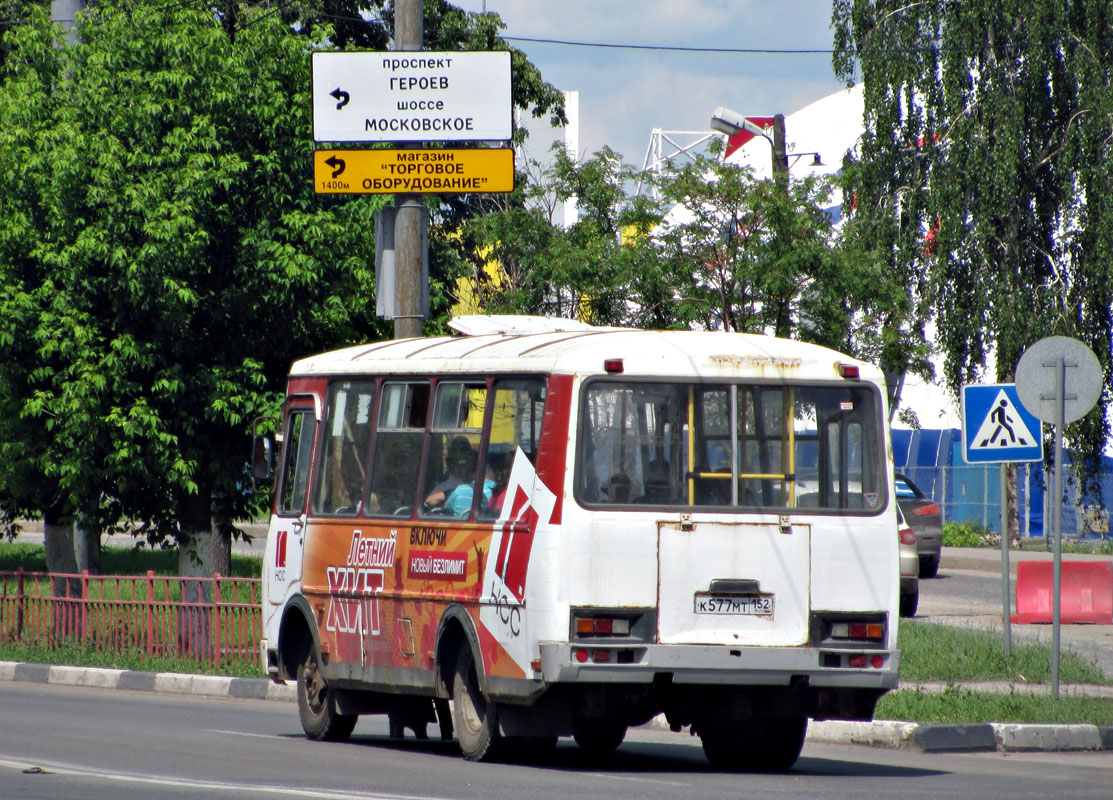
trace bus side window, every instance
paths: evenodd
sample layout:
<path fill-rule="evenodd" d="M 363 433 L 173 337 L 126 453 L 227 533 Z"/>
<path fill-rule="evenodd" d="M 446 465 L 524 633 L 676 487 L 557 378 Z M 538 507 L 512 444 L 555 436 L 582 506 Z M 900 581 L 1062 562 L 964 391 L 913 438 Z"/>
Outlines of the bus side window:
<path fill-rule="evenodd" d="M 296 409 L 289 413 L 285 427 L 283 464 L 277 508 L 278 515 L 298 515 L 304 512 L 315 422 L 313 412 L 308 409 Z"/>
<path fill-rule="evenodd" d="M 515 455 L 519 449 L 533 462 L 537 450 L 544 410 L 545 386 L 543 379 L 503 379 L 495 382 L 487 448 L 483 458 L 483 498 L 478 506 L 477 517 L 482 520 L 492 520 L 499 517 L 504 502 L 507 484 Z"/>
<path fill-rule="evenodd" d="M 415 506 L 429 403 L 430 388 L 427 383 L 387 383 L 382 386 L 372 462 L 370 489 L 367 506 L 367 514 L 403 517 L 409 517 Z"/>
<path fill-rule="evenodd" d="M 366 464 L 371 435 L 371 411 L 375 384 L 369 381 L 335 382 L 329 390 L 313 504 L 314 513 L 332 515 L 356 515 L 360 509 L 362 494 L 366 481 Z"/>
<path fill-rule="evenodd" d="M 486 409 L 487 387 L 485 382 L 442 381 L 437 384 L 429 443 L 426 449 L 421 511 L 422 516 L 466 516 L 470 513 L 475 481 L 479 446 Z"/>
<path fill-rule="evenodd" d="M 672 385 L 599 381 L 588 388 L 581 424 L 577 487 L 578 497 L 587 502 L 619 505 L 676 503 L 684 490 L 682 475 L 684 455 L 681 433 L 686 389 Z"/>

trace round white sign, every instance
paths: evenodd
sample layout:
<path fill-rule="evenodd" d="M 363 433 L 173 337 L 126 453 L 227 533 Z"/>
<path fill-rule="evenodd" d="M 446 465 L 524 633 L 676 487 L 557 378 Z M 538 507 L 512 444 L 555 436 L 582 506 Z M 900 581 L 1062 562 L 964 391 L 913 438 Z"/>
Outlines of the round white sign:
<path fill-rule="evenodd" d="M 1091 349 L 1082 342 L 1068 337 L 1055 336 L 1042 339 L 1026 349 L 1016 365 L 1015 380 L 1018 395 L 1025 408 L 1041 421 L 1056 423 L 1057 404 L 1061 401 L 1057 394 L 1057 370 L 1062 369 L 1063 379 L 1063 423 L 1069 423 L 1078 420 L 1090 411 L 1100 397 L 1103 386 L 1103 372 L 1099 361 Z"/>

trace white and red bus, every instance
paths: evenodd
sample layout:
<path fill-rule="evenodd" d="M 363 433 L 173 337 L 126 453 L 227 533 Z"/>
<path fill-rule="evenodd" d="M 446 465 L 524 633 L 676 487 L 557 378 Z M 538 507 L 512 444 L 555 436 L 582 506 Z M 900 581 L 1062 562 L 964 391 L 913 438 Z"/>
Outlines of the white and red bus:
<path fill-rule="evenodd" d="M 439 721 L 442 738 L 456 735 L 466 758 L 487 760 L 511 744 L 544 747 L 569 734 L 584 748 L 602 753 L 620 745 L 628 728 L 663 714 L 673 730 L 691 729 L 716 767 L 786 769 L 798 758 L 809 718 L 869 720 L 879 697 L 897 684 L 898 540 L 883 374 L 876 367 L 815 345 L 754 335 L 596 328 L 573 322 L 523 317 L 461 317 L 451 324 L 465 335 L 377 342 L 295 362 L 289 376 L 273 510 L 263 567 L 264 668 L 276 682 L 296 680 L 301 725 L 313 739 L 345 739 L 361 714 L 386 713 L 394 737 Z"/>

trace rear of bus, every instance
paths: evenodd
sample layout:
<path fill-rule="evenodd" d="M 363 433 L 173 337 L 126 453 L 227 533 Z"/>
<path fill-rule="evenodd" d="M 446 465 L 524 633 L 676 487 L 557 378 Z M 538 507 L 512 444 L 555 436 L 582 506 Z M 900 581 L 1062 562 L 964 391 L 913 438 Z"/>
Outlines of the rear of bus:
<path fill-rule="evenodd" d="M 543 678 L 552 686 L 575 685 L 575 728 L 586 737 L 618 742 L 627 727 L 663 711 L 674 731 L 690 725 L 714 765 L 728 767 L 788 768 L 800 753 L 808 719 L 871 719 L 877 699 L 897 682 L 898 555 L 883 385 L 878 369 L 805 344 L 777 342 L 792 351 L 784 356 L 701 358 L 696 355 L 709 334 L 682 334 L 689 376 L 678 377 L 641 355 L 607 360 L 604 371 L 579 381 L 570 489 L 575 501 L 564 506 L 562 582 L 569 601 L 569 642 L 540 643 Z"/>

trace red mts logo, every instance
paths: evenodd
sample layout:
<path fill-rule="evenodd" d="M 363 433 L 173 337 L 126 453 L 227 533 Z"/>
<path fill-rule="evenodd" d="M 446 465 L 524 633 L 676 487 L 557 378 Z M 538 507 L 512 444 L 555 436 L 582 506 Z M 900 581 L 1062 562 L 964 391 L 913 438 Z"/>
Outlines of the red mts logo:
<path fill-rule="evenodd" d="M 538 514 L 531 503 L 531 499 L 522 486 L 517 486 L 509 520 L 503 523 L 501 540 L 494 570 L 519 603 L 524 600 L 524 587 L 532 544 L 533 533 L 539 518 Z"/>
<path fill-rule="evenodd" d="M 288 531 L 282 530 L 277 532 L 276 537 L 275 568 L 285 568 L 287 557 L 287 545 Z"/>

